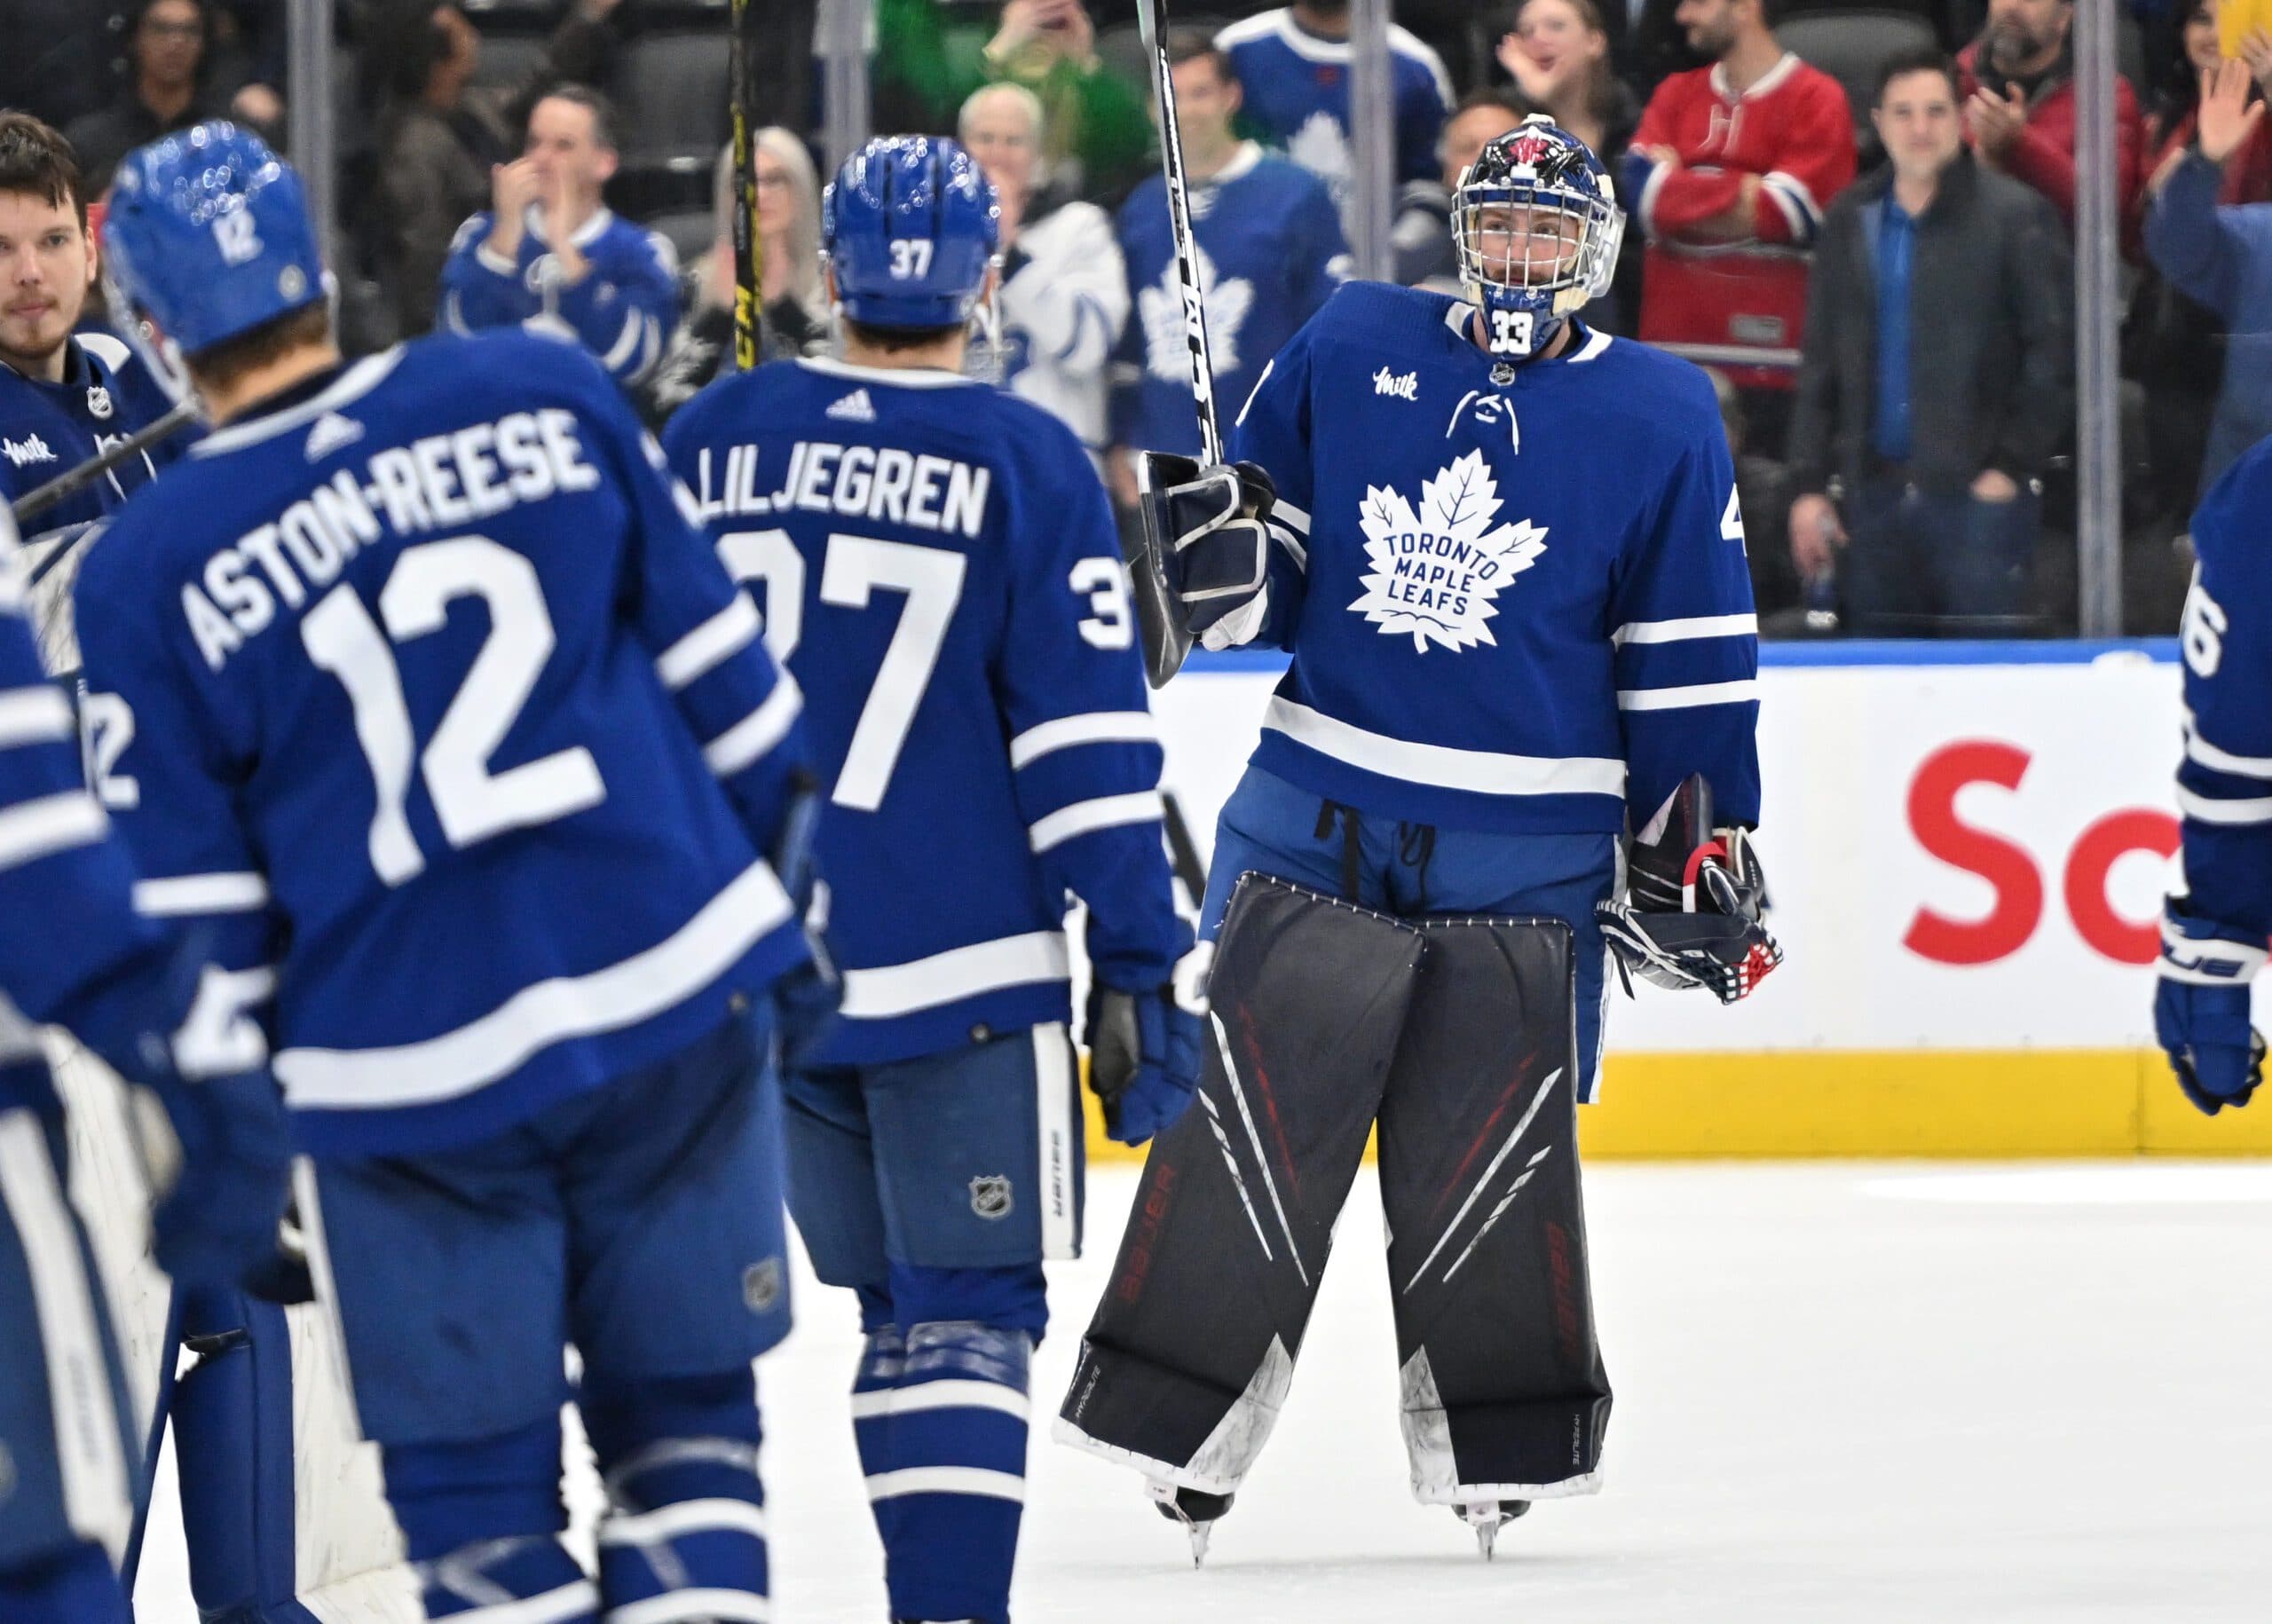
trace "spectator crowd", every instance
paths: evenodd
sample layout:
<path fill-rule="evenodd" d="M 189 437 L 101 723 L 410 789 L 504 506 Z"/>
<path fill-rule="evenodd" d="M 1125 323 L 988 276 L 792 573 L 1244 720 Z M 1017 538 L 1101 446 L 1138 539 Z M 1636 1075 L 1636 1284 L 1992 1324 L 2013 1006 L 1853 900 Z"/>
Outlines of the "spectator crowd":
<path fill-rule="evenodd" d="M 2060 629 L 2071 556 L 2076 177 L 2075 0 L 1887 0 L 1857 9 L 1805 0 L 1399 0 L 1387 63 L 1397 200 L 1384 263 L 1399 281 L 1457 292 L 1449 219 L 1457 177 L 1486 143 L 1542 112 L 1586 141 L 1613 175 L 1629 222 L 1613 284 L 1583 319 L 1684 355 L 1714 372 L 1738 464 L 1756 593 L 1769 628 L 1990 635 Z M 542 325 L 585 343 L 658 423 L 731 363 L 733 177 L 725 130 L 724 0 L 340 0 L 343 327 L 367 350 L 439 326 Z M 1131 449 L 1196 450 L 1174 259 L 1133 0 L 878 0 L 870 91 L 875 128 L 958 134 L 993 179 L 1003 202 L 1001 286 L 978 363 L 1073 427 L 1122 502 L 1132 501 Z M 2220 34 L 2217 0 L 2119 0 L 2115 190 L 2128 304 L 2120 346 L 2131 595 L 2142 624 L 2173 621 L 2185 520 L 2198 493 L 2272 419 L 2272 134 L 2262 114 L 2272 35 Z M 1346 0 L 1264 7 L 1216 0 L 1168 41 L 1219 392 L 1233 404 L 1352 268 L 1351 17 Z M 133 145 L 218 114 L 285 134 L 283 0 L 0 0 L 0 100 L 67 131 L 93 192 Z M 816 353 L 832 341 L 819 251 L 821 75 L 807 72 L 819 0 L 766 6 L 759 87 L 777 121 L 753 144 L 767 353 Z"/>

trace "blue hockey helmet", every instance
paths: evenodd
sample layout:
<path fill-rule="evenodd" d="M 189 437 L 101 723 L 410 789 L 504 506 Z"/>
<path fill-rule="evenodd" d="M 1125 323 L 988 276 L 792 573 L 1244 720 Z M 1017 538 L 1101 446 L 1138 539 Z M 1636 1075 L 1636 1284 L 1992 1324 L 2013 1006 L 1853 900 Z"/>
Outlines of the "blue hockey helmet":
<path fill-rule="evenodd" d="M 319 246 L 299 177 L 259 137 L 230 122 L 216 121 L 178 132 L 129 154 L 116 169 L 103 232 L 103 256 L 114 312 L 170 388 L 185 388 L 178 363 L 328 296 Z"/>
<path fill-rule="evenodd" d="M 1519 127 L 1489 142 L 1459 180 L 1452 216 L 1459 272 L 1467 296 L 1483 311 L 1490 351 L 1525 359 L 1550 343 L 1566 318 L 1609 289 L 1626 222 L 1607 171 L 1584 143 L 1542 114 L 1532 114 Z"/>
<path fill-rule="evenodd" d="M 833 272 L 837 300 L 851 320 L 880 328 L 947 328 L 968 320 L 999 243 L 999 208 L 993 185 L 970 154 L 953 139 L 922 136 L 878 138 L 846 160 L 824 195 L 822 227 L 823 255 Z"/>

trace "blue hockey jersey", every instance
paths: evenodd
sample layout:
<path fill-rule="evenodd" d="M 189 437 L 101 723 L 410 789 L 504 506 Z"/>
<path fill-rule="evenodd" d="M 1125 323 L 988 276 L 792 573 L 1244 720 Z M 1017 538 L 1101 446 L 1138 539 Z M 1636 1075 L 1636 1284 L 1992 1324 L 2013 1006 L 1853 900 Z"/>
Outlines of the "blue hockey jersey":
<path fill-rule="evenodd" d="M 1345 199 L 1353 173 L 1349 131 L 1351 43 L 1329 40 L 1306 31 L 1283 9 L 1261 13 L 1222 29 L 1215 43 L 1227 54 L 1243 94 L 1243 117 L 1288 156 L 1327 182 L 1337 201 Z M 1438 54 L 1405 28 L 1391 24 L 1389 40 L 1393 91 L 1396 179 L 1403 181 L 1440 178 L 1439 140 L 1455 98 L 1448 75 Z"/>
<path fill-rule="evenodd" d="M 458 334 L 517 324 L 578 338 L 626 390 L 640 385 L 659 362 L 678 322 L 678 264 L 668 240 L 602 209 L 573 234 L 574 244 L 590 264 L 585 277 L 572 285 L 564 284 L 557 259 L 544 239 L 542 210 L 531 207 L 515 261 L 508 264 L 487 247 L 493 217 L 485 210 L 460 228 L 443 272 L 441 313 L 445 327 Z"/>
<path fill-rule="evenodd" d="M 46 1104 L 43 1073 L 11 1063 L 38 1052 L 37 1036 L 27 1021 L 66 1024 L 98 1050 L 113 1052 L 145 1028 L 122 973 L 149 962 L 159 949 L 160 932 L 134 908 L 134 873 L 99 805 L 83 785 L 72 708 L 61 690 L 46 681 L 27 620 L 21 561 L 5 508 L 0 506 L 0 1110 Z"/>
<path fill-rule="evenodd" d="M 2266 546 L 2267 513 L 2272 511 L 2272 439 L 2246 451 L 2212 486 L 2192 521 L 2197 570 L 2185 605 L 2181 630 L 2185 721 L 2184 756 L 2177 774 L 2185 883 L 2194 913 L 2263 938 L 2272 935 L 2272 548 Z"/>
<path fill-rule="evenodd" d="M 164 415 L 174 405 L 122 341 L 107 334 L 84 332 L 67 341 L 64 380 L 55 384 L 28 377 L 0 365 L 0 499 L 11 502 L 91 459 Z M 91 485 L 39 517 L 32 528 L 41 532 L 83 524 L 112 513 L 130 493 L 180 454 L 193 436 L 186 430 L 116 466 Z"/>
<path fill-rule="evenodd" d="M 126 508 L 89 552 L 75 595 L 98 788 L 139 860 L 145 911 L 209 922 L 233 969 L 274 968 L 274 1066 L 305 1147 L 319 1154 L 398 1154 L 476 1139 L 690 1045 L 804 954 L 801 930 L 766 861 L 801 753 L 797 697 L 763 650 L 755 606 L 728 580 L 619 391 L 572 345 L 506 333 L 422 338 L 309 384 L 213 434 Z"/>
<path fill-rule="evenodd" d="M 1351 283 L 1277 357 L 1234 428 L 1230 454 L 1262 464 L 1279 492 L 1264 637 L 1295 657 L 1269 707 L 1253 763 L 1321 796 L 1389 818 L 1485 832 L 1616 832 L 1629 802 L 1644 824 L 1690 773 L 1705 774 L 1728 821 L 1756 823 L 1756 629 L 1732 463 L 1711 385 L 1692 363 L 1575 325 L 1562 356 L 1519 366 L 1496 361 L 1471 339 L 1473 308 L 1425 290 Z"/>
<path fill-rule="evenodd" d="M 1104 983 L 1135 991 L 1164 986 L 1190 933 L 1173 912 L 1157 788 L 1162 769 L 1113 524 L 1102 487 L 1076 437 L 1040 407 L 955 375 L 804 360 L 774 364 L 716 383 L 675 415 L 666 434 L 671 464 L 697 493 L 720 554 L 734 574 L 763 586 L 768 640 L 806 694 L 811 748 L 832 797 L 820 835 L 832 943 L 845 970 L 842 1018 L 816 1064 L 861 1063 L 923 1054 L 969 1041 L 975 1028 L 1007 1030 L 1069 1017 L 1066 893 L 1088 903 L 1088 957 Z"/>
<path fill-rule="evenodd" d="M 1272 356 L 1322 304 L 1351 269 L 1337 214 L 1321 182 L 1290 162 L 1267 155 L 1250 143 L 1223 172 L 1190 190 L 1189 204 L 1204 302 L 1217 400 L 1242 402 Z M 1164 181 L 1156 174 L 1135 189 L 1120 209 L 1117 228 L 1131 293 L 1131 312 L 1116 350 L 1110 411 L 1115 445 L 1195 455 L 1199 449 L 1180 293 Z"/>

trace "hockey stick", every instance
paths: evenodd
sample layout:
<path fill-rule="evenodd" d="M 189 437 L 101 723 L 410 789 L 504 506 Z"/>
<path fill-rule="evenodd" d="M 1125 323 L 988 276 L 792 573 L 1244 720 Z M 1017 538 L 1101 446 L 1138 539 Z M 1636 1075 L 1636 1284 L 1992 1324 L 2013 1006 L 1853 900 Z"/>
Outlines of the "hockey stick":
<path fill-rule="evenodd" d="M 1174 879 L 1181 882 L 1190 897 L 1195 913 L 1203 909 L 1208 879 L 1207 866 L 1200 854 L 1178 797 L 1172 792 L 1163 792 L 1164 818 Z"/>
<path fill-rule="evenodd" d="M 185 402 L 157 420 L 91 459 L 31 491 L 12 504 L 11 514 L 20 532 L 25 529 L 28 522 L 74 496 L 122 462 L 139 453 L 194 420 L 195 407 Z M 36 586 L 69 556 L 85 532 L 51 550 L 32 571 L 28 584 Z"/>
<path fill-rule="evenodd" d="M 1203 466 L 1220 464 L 1225 455 L 1217 417 L 1203 299 L 1188 207 L 1186 176 L 1166 37 L 1165 0 L 1140 0 L 1139 23 L 1150 58 L 1155 93 L 1158 103 L 1163 167 L 1183 312 Z M 1148 677 L 1153 687 L 1162 687 L 1180 668 L 1193 641 L 1171 585 L 1166 559 L 1174 538 L 1163 534 L 1159 507 L 1148 492 L 1142 502 L 1143 524 L 1128 559 L 1138 617 L 1143 627 Z"/>
<path fill-rule="evenodd" d="M 732 0 L 730 24 L 730 93 L 734 173 L 732 236 L 736 274 L 734 351 L 737 370 L 750 371 L 757 366 L 762 343 L 762 243 L 757 229 L 757 188 L 754 167 L 752 52 L 754 29 L 753 0 Z"/>

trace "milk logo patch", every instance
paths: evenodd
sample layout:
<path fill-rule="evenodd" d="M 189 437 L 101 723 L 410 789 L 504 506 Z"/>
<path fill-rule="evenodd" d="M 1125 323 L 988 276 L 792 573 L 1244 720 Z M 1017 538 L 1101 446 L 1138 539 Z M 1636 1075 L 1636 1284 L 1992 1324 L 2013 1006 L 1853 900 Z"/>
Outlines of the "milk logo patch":
<path fill-rule="evenodd" d="M 1186 335 L 1185 315 L 1177 267 L 1172 259 L 1156 285 L 1139 290 L 1138 306 L 1146 337 L 1148 367 L 1150 375 L 1169 382 L 1188 382 L 1191 350 Z M 1195 269 L 1203 300 L 1210 356 L 1217 374 L 1237 372 L 1240 365 L 1239 337 L 1253 302 L 1254 289 L 1248 279 L 1234 278 L 1219 281 L 1214 263 L 1204 248 L 1195 244 Z"/>
<path fill-rule="evenodd" d="M 1424 483 L 1417 512 L 1400 492 L 1386 486 L 1369 486 L 1361 508 L 1360 522 L 1372 570 L 1361 578 L 1365 591 L 1348 607 L 1375 623 L 1384 635 L 1410 635 L 1416 651 L 1424 654 L 1432 642 L 1454 651 L 1496 641 L 1485 621 L 1498 613 L 1495 597 L 1515 576 L 1532 567 L 1545 549 L 1546 530 L 1527 521 L 1494 524 L 1502 506 L 1495 480 L 1480 452 L 1470 452 Z"/>
<path fill-rule="evenodd" d="M 1418 383 L 1416 371 L 1399 374 L 1393 374 L 1384 365 L 1372 376 L 1377 396 L 1386 397 L 1409 401 L 1416 400 Z"/>

